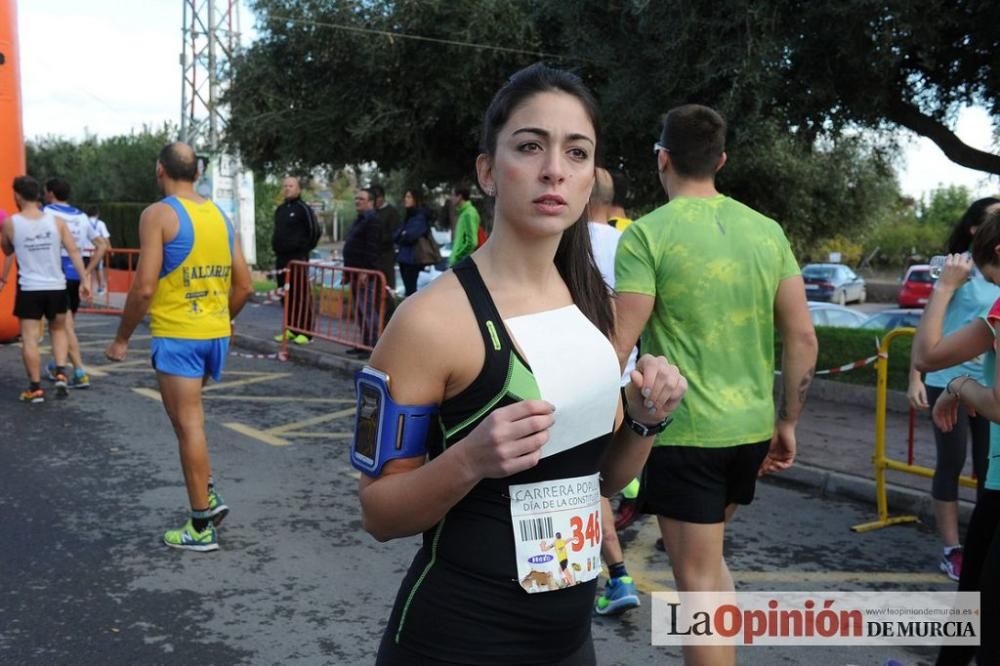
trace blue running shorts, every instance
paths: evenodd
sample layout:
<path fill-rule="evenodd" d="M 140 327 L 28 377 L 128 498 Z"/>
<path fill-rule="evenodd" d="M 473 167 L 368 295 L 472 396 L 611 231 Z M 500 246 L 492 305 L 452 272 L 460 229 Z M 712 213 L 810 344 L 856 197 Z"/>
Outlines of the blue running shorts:
<path fill-rule="evenodd" d="M 220 380 L 229 348 L 230 337 L 203 340 L 161 337 L 153 337 L 151 359 L 153 367 L 157 372 L 184 377 L 202 378 L 210 375 L 215 382 Z"/>

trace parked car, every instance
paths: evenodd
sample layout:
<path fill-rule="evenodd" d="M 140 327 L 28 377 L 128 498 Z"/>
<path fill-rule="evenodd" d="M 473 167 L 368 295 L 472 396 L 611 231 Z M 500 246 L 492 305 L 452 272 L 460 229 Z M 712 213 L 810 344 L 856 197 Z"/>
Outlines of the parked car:
<path fill-rule="evenodd" d="M 918 264 L 910 267 L 906 272 L 903 283 L 898 296 L 898 303 L 901 308 L 909 308 L 924 307 L 927 303 L 933 289 L 935 281 L 931 274 L 930 266 L 926 264 Z"/>
<path fill-rule="evenodd" d="M 810 301 L 808 305 L 811 319 L 814 326 L 824 326 L 854 328 L 859 327 L 864 320 L 868 318 L 867 314 L 839 305 Z"/>
<path fill-rule="evenodd" d="M 873 329 L 891 329 L 903 327 L 916 327 L 920 320 L 923 312 L 921 309 L 909 308 L 901 308 L 897 309 L 888 309 L 875 314 L 871 316 L 860 324 L 860 328 Z"/>
<path fill-rule="evenodd" d="M 866 288 L 865 281 L 854 273 L 850 268 L 841 264 L 809 264 L 802 269 L 802 274 L 805 284 L 807 299 L 814 301 L 828 301 L 843 305 L 852 301 L 864 303 L 866 299 Z"/>

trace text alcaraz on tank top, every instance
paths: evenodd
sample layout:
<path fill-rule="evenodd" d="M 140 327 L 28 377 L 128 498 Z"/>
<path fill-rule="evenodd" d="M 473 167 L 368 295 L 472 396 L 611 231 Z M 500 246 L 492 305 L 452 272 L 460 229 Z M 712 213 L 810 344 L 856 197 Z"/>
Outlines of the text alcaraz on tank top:
<path fill-rule="evenodd" d="M 231 265 L 201 265 L 203 266 L 182 267 L 182 279 L 185 287 L 190 286 L 191 280 L 200 279 L 217 278 L 228 279 L 232 270 Z"/>

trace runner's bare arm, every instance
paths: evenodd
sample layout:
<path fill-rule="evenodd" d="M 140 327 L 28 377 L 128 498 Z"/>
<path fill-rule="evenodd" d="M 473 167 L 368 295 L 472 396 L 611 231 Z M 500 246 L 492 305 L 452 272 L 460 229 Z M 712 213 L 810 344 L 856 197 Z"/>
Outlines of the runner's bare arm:
<path fill-rule="evenodd" d="M 90 271 L 92 272 L 96 270 L 96 266 L 104 257 L 110 248 L 110 247 L 107 241 L 104 237 L 97 235 L 92 241 L 95 247 L 91 260 L 91 265 L 95 267 Z"/>
<path fill-rule="evenodd" d="M 996 364 L 994 375 L 994 384 L 991 388 L 984 386 L 967 374 L 953 379 L 939 397 L 934 406 L 932 416 L 935 424 L 944 432 L 950 432 L 954 427 L 958 419 L 958 403 L 964 404 L 971 412 L 992 422 L 1000 422 L 1000 387 L 996 382 L 1000 375 L 1000 364 Z"/>
<path fill-rule="evenodd" d="M 172 212 L 166 204 L 155 203 L 144 210 L 140 219 L 140 254 L 133 282 L 128 293 L 125 306 L 115 340 L 116 343 L 125 344 L 147 312 L 158 284 L 160 271 L 162 267 L 164 240 L 164 223 Z"/>
<path fill-rule="evenodd" d="M 9 257 L 14 253 L 13 240 L 13 223 L 12 221 L 0 227 L 0 247 L 5 255 Z"/>
<path fill-rule="evenodd" d="M 14 261 L 14 254 L 7 254 L 4 259 L 4 263 L 2 273 L 0 273 L 0 283 L 6 283 L 8 279 L 9 272 L 13 265 Z"/>
<path fill-rule="evenodd" d="M 614 344 L 619 360 L 623 372 L 628 359 L 640 336 L 652 312 L 655 300 L 653 296 L 643 294 L 623 292 L 616 294 L 614 301 L 616 315 Z"/>
<path fill-rule="evenodd" d="M 972 321 L 948 336 L 943 336 L 943 322 L 949 304 L 956 290 L 963 285 L 972 267 L 972 261 L 960 255 L 951 255 L 948 259 L 940 277 L 932 292 L 914 336 L 911 353 L 913 368 L 922 372 L 938 370 L 956 365 L 975 357 L 991 348 L 993 336 L 985 322 L 979 319 Z"/>
<path fill-rule="evenodd" d="M 907 396 L 912 408 L 924 410 L 928 409 L 927 394 L 926 388 L 921 373 L 911 363 L 908 381 Z"/>
<path fill-rule="evenodd" d="M 784 279 L 779 285 L 774 304 L 775 323 L 782 340 L 782 372 L 783 390 L 769 450 L 758 471 L 758 476 L 788 470 L 792 465 L 797 452 L 796 426 L 814 375 L 818 346 L 814 328 L 810 319 L 803 280 L 800 274 Z"/>
<path fill-rule="evenodd" d="M 784 279 L 779 285 L 775 299 L 774 308 L 775 323 L 782 340 L 782 368 L 783 392 L 778 417 L 779 422 L 796 423 L 804 406 L 807 393 L 814 374 L 818 348 L 817 338 L 809 314 L 804 284 L 801 274 Z"/>
<path fill-rule="evenodd" d="M 13 233 L 7 229 L 13 227 L 12 223 L 0 227 L 0 247 L 5 255 L 3 268 L 0 277 L 0 289 L 6 286 L 9 273 L 14 261 L 13 251 L 14 251 L 11 239 L 8 236 Z"/>
<path fill-rule="evenodd" d="M 233 244 L 231 286 L 229 297 L 229 315 L 231 320 L 237 316 L 244 306 L 253 291 L 252 279 L 249 269 L 242 252 L 240 236 L 236 233 Z"/>
<path fill-rule="evenodd" d="M 553 419 L 551 405 L 543 401 L 525 401 L 494 411 L 465 438 L 450 446 L 432 461 L 416 457 L 390 461 L 377 479 L 362 475 L 359 487 L 364 529 L 381 541 L 418 534 L 432 527 L 483 478 L 508 476 L 536 465 Z M 407 299 L 395 313 L 373 353 L 369 365 L 389 374 L 392 399 L 402 404 L 439 404 L 443 401 L 455 363 L 454 349 L 464 343 L 442 313 L 452 311 L 432 293 L 422 292 Z"/>

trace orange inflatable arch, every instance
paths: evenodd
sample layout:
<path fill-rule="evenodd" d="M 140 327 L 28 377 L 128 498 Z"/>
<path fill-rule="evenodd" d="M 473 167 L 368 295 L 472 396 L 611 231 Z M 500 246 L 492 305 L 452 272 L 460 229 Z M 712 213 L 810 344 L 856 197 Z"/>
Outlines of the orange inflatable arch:
<path fill-rule="evenodd" d="M 12 188 L 13 178 L 26 172 L 22 124 L 19 70 L 20 64 L 17 31 L 16 0 L 0 0 L 0 147 L 0 207 L 8 216 L 16 212 Z M 13 313 L 16 273 L 16 266 L 8 277 L 10 282 L 0 293 L 0 341 L 13 339 L 19 332 L 19 324 Z"/>

